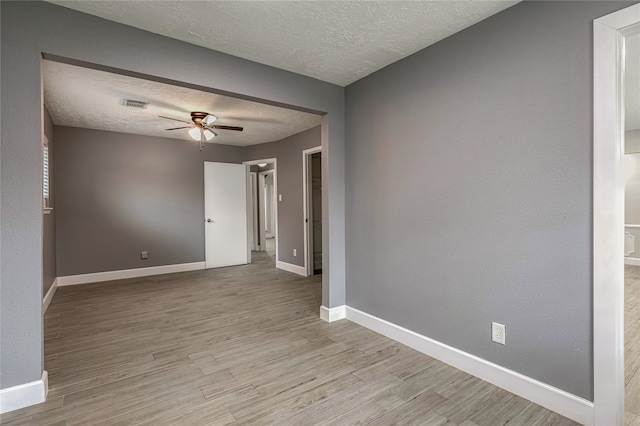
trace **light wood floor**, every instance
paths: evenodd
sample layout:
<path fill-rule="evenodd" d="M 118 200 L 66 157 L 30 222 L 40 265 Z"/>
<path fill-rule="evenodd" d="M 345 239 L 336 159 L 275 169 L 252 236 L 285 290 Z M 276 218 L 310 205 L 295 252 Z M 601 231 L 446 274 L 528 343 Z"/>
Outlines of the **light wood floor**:
<path fill-rule="evenodd" d="M 629 426 L 640 426 L 640 267 L 625 265 L 625 398 L 626 424 Z"/>
<path fill-rule="evenodd" d="M 317 319 L 321 300 L 321 276 L 304 278 L 272 268 L 267 254 L 252 265 L 60 288 L 47 312 L 45 322 L 45 367 L 49 374 L 50 393 L 47 402 L 1 416 L 3 425 L 261 425 L 265 424 L 288 425 L 463 425 L 575 425 L 572 421 L 343 319 L 330 324 Z"/>

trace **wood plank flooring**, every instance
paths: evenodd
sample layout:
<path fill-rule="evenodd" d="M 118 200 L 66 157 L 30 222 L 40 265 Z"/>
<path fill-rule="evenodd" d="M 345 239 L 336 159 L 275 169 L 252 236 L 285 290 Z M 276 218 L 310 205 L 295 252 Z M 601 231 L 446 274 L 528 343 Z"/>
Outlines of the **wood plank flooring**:
<path fill-rule="evenodd" d="M 625 396 L 626 426 L 640 426 L 640 266 L 635 266 L 625 265 Z"/>
<path fill-rule="evenodd" d="M 0 418 L 2 425 L 394 425 L 472 426 L 521 425 L 575 425 L 572 421 L 346 320 L 329 324 L 317 319 L 321 300 L 321 277 L 304 278 L 274 269 L 268 254 L 258 254 L 253 265 L 59 288 L 45 317 L 45 367 L 49 374 L 50 396 L 45 403 L 8 413 Z"/>

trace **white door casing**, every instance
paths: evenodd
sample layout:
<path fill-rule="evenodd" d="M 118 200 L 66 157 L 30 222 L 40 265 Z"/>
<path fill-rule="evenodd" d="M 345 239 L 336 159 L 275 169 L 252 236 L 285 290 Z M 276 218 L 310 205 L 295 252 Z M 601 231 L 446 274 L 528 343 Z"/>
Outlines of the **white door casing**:
<path fill-rule="evenodd" d="M 204 184 L 205 192 L 204 196 L 205 214 L 205 268 L 212 268 L 244 264 L 249 263 L 248 254 L 247 219 L 247 194 L 246 167 L 241 164 L 233 164 L 209 162 L 204 162 Z"/>
<path fill-rule="evenodd" d="M 248 208 L 251 212 L 250 217 L 250 228 L 252 232 L 249 232 L 250 236 L 250 244 L 251 250 L 258 251 L 260 250 L 258 230 L 258 220 L 259 216 L 258 212 L 257 195 L 257 172 L 249 172 L 250 188 L 248 195 Z M 246 166 L 247 170 L 250 167 Z"/>
<path fill-rule="evenodd" d="M 615 426 L 624 424 L 624 246 L 624 182 L 621 171 L 621 163 L 623 152 L 624 109 L 623 94 L 624 47 L 625 37 L 640 29 L 640 3 L 594 20 L 594 89 L 593 192 L 593 307 L 594 411 L 593 424 Z"/>

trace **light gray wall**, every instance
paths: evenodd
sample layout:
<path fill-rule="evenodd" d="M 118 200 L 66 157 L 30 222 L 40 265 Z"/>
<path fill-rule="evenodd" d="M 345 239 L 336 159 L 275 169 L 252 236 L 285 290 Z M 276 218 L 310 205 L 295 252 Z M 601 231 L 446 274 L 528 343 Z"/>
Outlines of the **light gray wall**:
<path fill-rule="evenodd" d="M 59 276 L 204 261 L 204 161 L 242 163 L 242 147 L 207 144 L 201 153 L 197 143 L 182 140 L 67 127 L 55 126 L 56 144 L 55 166 L 58 171 L 56 184 L 57 214 L 56 228 L 58 261 L 57 266 Z M 143 261 L 139 255 L 142 250 L 149 251 L 149 258 Z"/>
<path fill-rule="evenodd" d="M 587 399 L 592 400 L 592 194 L 592 21 L 630 3 L 590 2 L 523 2 L 388 67 L 347 87 L 346 98 L 347 301 L 348 305 Z M 490 342 L 490 321 L 506 324 L 506 346 Z"/>
<path fill-rule="evenodd" d="M 321 142 L 321 130 L 319 126 L 278 141 L 245 147 L 243 154 L 245 161 L 273 158 L 277 158 L 277 192 L 282 195 L 282 201 L 276 201 L 278 205 L 278 260 L 304 267 L 304 232 L 302 151 L 309 148 L 319 146 Z M 297 249 L 297 256 L 293 257 L 293 249 Z"/>
<path fill-rule="evenodd" d="M 627 130 L 625 133 L 625 154 L 636 153 L 640 153 L 640 129 L 636 129 L 634 130 Z"/>
<path fill-rule="evenodd" d="M 41 379 L 43 369 L 42 298 L 42 263 L 43 237 L 41 187 L 41 130 L 39 126 L 25 126 L 25 120 L 39 117 L 42 108 L 40 62 L 42 53 L 145 75 L 211 89 L 219 92 L 230 93 L 285 106 L 289 105 L 324 113 L 323 142 L 328 154 L 326 159 L 328 204 L 324 207 L 328 229 L 323 238 L 331 243 L 327 248 L 331 262 L 323 277 L 323 303 L 329 307 L 344 304 L 344 219 L 344 88 L 164 37 L 43 2 L 0 2 L 1 28 L 1 105 L 0 214 L 1 218 L 0 265 L 1 294 L 0 309 L 0 389 Z"/>
<path fill-rule="evenodd" d="M 56 220 L 55 197 L 55 167 L 53 159 L 55 154 L 54 131 L 54 125 L 48 110 L 44 106 L 44 133 L 48 140 L 49 162 L 49 199 L 48 206 L 54 209 L 48 214 L 43 215 L 43 258 L 42 289 L 43 295 L 45 295 L 57 277 L 56 262 L 56 232 L 55 227 Z"/>

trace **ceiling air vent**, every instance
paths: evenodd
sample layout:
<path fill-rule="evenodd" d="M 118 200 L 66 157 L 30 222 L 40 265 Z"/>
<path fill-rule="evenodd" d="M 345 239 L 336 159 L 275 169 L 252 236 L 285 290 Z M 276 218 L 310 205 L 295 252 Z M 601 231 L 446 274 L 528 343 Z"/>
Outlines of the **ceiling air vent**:
<path fill-rule="evenodd" d="M 149 103 L 141 101 L 126 99 L 123 98 L 121 101 L 121 105 L 128 107 L 136 108 L 145 109 Z"/>

